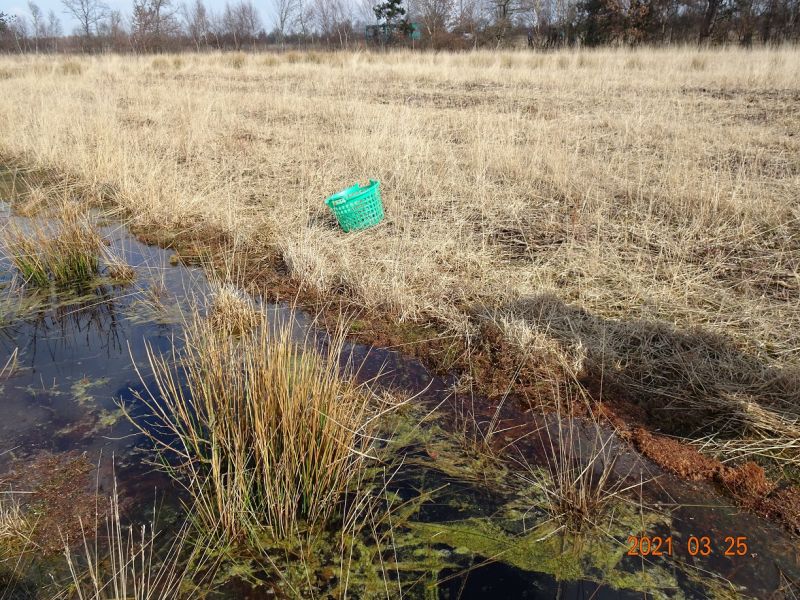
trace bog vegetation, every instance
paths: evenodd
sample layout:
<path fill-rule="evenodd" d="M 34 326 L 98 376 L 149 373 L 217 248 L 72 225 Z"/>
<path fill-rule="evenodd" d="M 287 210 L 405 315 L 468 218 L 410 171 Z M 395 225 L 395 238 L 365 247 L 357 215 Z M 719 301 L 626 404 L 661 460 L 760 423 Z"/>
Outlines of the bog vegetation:
<path fill-rule="evenodd" d="M 460 53 L 365 52 L 72 57 L 7 56 L 0 59 L 0 162 L 14 166 L 14 181 L 66 178 L 77 197 L 115 207 L 141 236 L 196 252 L 235 247 L 235 271 L 256 291 L 289 290 L 328 312 L 332 303 L 360 313 L 360 330 L 389 330 L 402 348 L 418 348 L 434 367 L 459 375 L 456 387 L 502 405 L 509 398 L 570 422 L 621 400 L 637 426 L 684 438 L 725 461 L 756 460 L 796 482 L 800 409 L 800 229 L 800 56 L 795 48 L 701 50 L 688 48 Z M 309 557 L 317 537 L 362 527 L 368 501 L 359 499 L 374 462 L 377 418 L 390 408 L 354 377 L 341 331 L 325 344 L 312 337 L 301 342 L 242 291 L 222 281 L 207 310 L 185 315 L 184 341 L 166 355 L 153 351 L 139 368 L 146 388 L 137 397 L 146 414 L 129 415 L 157 447 L 163 465 L 186 492 L 194 522 L 230 544 L 287 549 Z M 545 467 L 524 463 L 520 480 L 540 490 L 553 523 L 578 532 L 610 513 L 611 502 L 635 488 L 615 471 L 618 438 L 598 429 L 588 446 L 570 424 L 539 434 Z M 3 248 L 27 288 L 92 276 L 109 260 L 84 210 L 65 203 L 62 225 L 49 229 L 5 228 Z M 368 178 L 381 180 L 387 219 L 374 229 L 347 235 L 339 230 L 321 200 L 331 193 Z M 118 560 L 148 561 L 149 540 L 125 541 L 113 512 L 109 537 L 120 538 Z M 4 535 L 18 544 L 27 524 L 15 505 L 4 507 Z M 114 571 L 101 575 L 88 552 L 70 559 L 94 574 L 81 590 L 115 579 Z M 495 421 L 470 437 L 488 455 L 499 436 Z"/>
<path fill-rule="evenodd" d="M 80 74 L 63 73 L 60 58 L 6 57 L 0 113 L 4 157 L 79 177 L 87 193 L 109 199 L 126 210 L 139 230 L 201 238 L 226 236 L 245 249 L 250 261 L 276 261 L 301 287 L 344 299 L 388 319 L 436 325 L 438 331 L 469 341 L 488 323 L 500 330 L 517 363 L 552 352 L 564 356 L 577 374 L 600 374 L 621 384 L 665 430 L 681 435 L 709 435 L 714 448 L 742 435 L 763 445 L 735 447 L 738 452 L 761 452 L 787 459 L 780 442 L 794 436 L 797 419 L 797 299 L 798 78 L 797 50 L 613 50 L 551 53 L 383 54 L 360 53 L 245 55 L 234 65 L 228 55 L 191 56 L 156 67 L 149 58 L 111 56 L 79 60 Z M 384 226 L 359 235 L 341 235 L 321 201 L 332 192 L 369 177 L 381 179 L 388 218 Z M 83 115 L 78 126 L 63 114 Z"/>
<path fill-rule="evenodd" d="M 92 217 L 85 206 L 74 200 L 62 199 L 54 202 L 48 214 L 55 215 L 55 219 L 32 220 L 24 224 L 15 220 L 4 223 L 0 237 L 0 257 L 6 258 L 15 266 L 18 283 L 25 287 L 48 288 L 53 285 L 63 287 L 85 285 L 103 271 L 120 280 L 127 280 L 133 277 L 133 272 L 121 259 L 109 251 Z"/>
<path fill-rule="evenodd" d="M 188 318 L 184 352 L 164 357 L 149 351 L 149 366 L 155 376 L 155 389 L 140 399 L 151 415 L 142 421 L 132 419 L 164 454 L 164 462 L 193 498 L 193 508 L 207 530 L 221 530 L 229 540 L 257 539 L 267 532 L 278 541 L 320 534 L 334 517 L 345 522 L 352 516 L 343 513 L 341 502 L 346 492 L 355 492 L 370 458 L 371 435 L 379 408 L 370 391 L 354 382 L 352 374 L 339 373 L 343 336 L 335 336 L 321 351 L 311 338 L 300 344 L 292 339 L 292 322 L 271 323 L 263 310 L 243 306 L 249 314 L 233 314 L 229 308 L 226 321 L 205 319 L 196 313 Z"/>
<path fill-rule="evenodd" d="M 533 357 L 561 356 L 577 376 L 597 376 L 623 387 L 656 426 L 673 434 L 704 438 L 709 449 L 794 462 L 798 395 L 798 281 L 797 212 L 800 61 L 794 48 L 752 50 L 611 50 L 549 53 L 387 54 L 354 53 L 262 55 L 195 55 L 157 65 L 149 58 L 113 56 L 78 59 L 79 74 L 66 74 L 52 57 L 5 57 L 0 116 L 5 160 L 67 173 L 81 181 L 85 195 L 110 199 L 127 212 L 135 228 L 154 236 L 229 240 L 244 249 L 250 266 L 276 264 L 298 286 L 404 323 L 433 324 L 440 335 L 473 343 L 488 324 L 499 330 L 512 371 Z M 381 179 L 388 216 L 385 225 L 358 235 L 341 235 L 321 201 L 329 193 L 369 177 Z M 82 115 L 77 124 L 63 115 Z"/>
<path fill-rule="evenodd" d="M 99 256 L 103 247 L 102 239 L 88 219 L 82 207 L 77 202 L 63 202 L 59 211 L 59 221 L 55 224 L 37 224 L 27 228 L 13 222 L 6 225 L 3 235 L 3 251 L 11 260 L 19 272 L 24 284 L 43 287 L 48 286 L 53 282 L 60 285 L 67 285 L 88 281 L 97 274 L 100 267 Z"/>

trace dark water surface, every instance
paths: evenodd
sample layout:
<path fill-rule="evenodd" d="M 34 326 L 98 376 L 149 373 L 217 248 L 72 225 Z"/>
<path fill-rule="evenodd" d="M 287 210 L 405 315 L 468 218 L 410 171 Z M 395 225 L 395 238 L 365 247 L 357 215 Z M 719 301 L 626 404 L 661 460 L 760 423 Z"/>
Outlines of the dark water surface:
<path fill-rule="evenodd" d="M 399 545 L 408 548 L 408 556 L 425 557 L 428 567 L 419 569 L 418 584 L 410 587 L 408 597 L 473 598 L 556 598 L 566 599 L 755 597 L 760 598 L 792 598 L 791 592 L 779 592 L 788 580 L 800 580 L 798 541 L 776 526 L 732 507 L 709 488 L 673 480 L 620 445 L 618 464 L 648 480 L 645 505 L 662 507 L 648 510 L 622 503 L 618 523 L 579 541 L 564 539 L 548 524 L 541 497 L 512 472 L 488 473 L 477 459 L 460 455 L 459 447 L 448 438 L 452 416 L 418 422 L 435 406 L 448 416 L 453 403 L 453 381 L 431 375 L 421 364 L 395 351 L 352 345 L 350 349 L 365 379 L 381 374 L 379 385 L 416 396 L 409 414 L 410 430 L 401 423 L 397 430 L 407 437 L 394 450 L 406 458 L 391 484 L 403 497 L 438 489 L 421 508 Z M 0 476 L 12 465 L 41 453 L 85 452 L 91 461 L 100 465 L 100 488 L 110 489 L 112 455 L 123 494 L 139 503 L 152 499 L 154 488 L 168 489 L 171 483 L 144 463 L 143 444 L 119 409 L 120 401 L 135 406 L 134 390 L 142 385 L 133 364 L 146 365 L 146 346 L 167 352 L 175 339 L 180 343 L 181 313 L 209 290 L 201 270 L 170 263 L 171 252 L 139 243 L 121 226 L 110 222 L 102 230 L 113 250 L 138 272 L 134 283 L 123 285 L 104 277 L 81 291 L 39 294 L 16 289 L 10 264 L 0 258 L 0 294 L 11 299 L 0 305 L 0 367 L 16 352 L 18 367 L 0 386 Z M 646 559 L 624 556 L 627 534 L 673 535 L 675 556 Z M 689 536 L 709 536 L 714 549 L 710 557 L 692 556 L 685 550 Z M 726 536 L 747 537 L 747 556 L 723 557 Z M 7 205 L 0 205 L 0 228 L 12 218 Z M 299 335 L 312 323 L 302 313 L 297 315 Z M 270 310 L 285 317 L 290 313 L 287 307 L 271 305 Z M 265 598 L 256 591 L 232 597 Z"/>

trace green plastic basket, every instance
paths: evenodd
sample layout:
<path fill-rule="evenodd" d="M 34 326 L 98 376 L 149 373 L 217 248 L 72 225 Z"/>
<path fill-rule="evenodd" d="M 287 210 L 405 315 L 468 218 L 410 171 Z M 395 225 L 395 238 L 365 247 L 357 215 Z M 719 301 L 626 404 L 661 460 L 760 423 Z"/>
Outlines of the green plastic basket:
<path fill-rule="evenodd" d="M 384 216 L 378 180 L 370 180 L 369 184 L 363 186 L 356 184 L 342 191 L 327 198 L 325 202 L 335 215 L 341 228 L 346 232 L 368 228 L 381 222 Z"/>

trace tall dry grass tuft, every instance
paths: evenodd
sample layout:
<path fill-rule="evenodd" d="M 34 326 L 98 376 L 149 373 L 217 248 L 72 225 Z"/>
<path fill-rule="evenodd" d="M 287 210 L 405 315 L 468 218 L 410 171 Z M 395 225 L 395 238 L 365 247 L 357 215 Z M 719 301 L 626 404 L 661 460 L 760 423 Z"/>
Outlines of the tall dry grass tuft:
<path fill-rule="evenodd" d="M 212 572 L 214 562 L 203 549 L 189 541 L 188 530 L 184 525 L 168 542 L 162 543 L 155 529 L 155 523 L 139 528 L 124 526 L 120 510 L 120 500 L 115 482 L 104 524 L 94 523 L 96 532 L 84 532 L 81 551 L 75 554 L 68 540 L 64 541 L 64 555 L 71 579 L 71 585 L 55 596 L 55 600 L 173 600 L 181 598 L 196 598 L 196 578 Z"/>
<path fill-rule="evenodd" d="M 341 330 L 320 350 L 310 338 L 300 342 L 292 338 L 292 322 L 270 323 L 265 312 L 260 312 L 257 324 L 236 334 L 195 313 L 187 322 L 185 346 L 164 357 L 148 349 L 148 359 L 155 385 L 139 396 L 150 414 L 149 423 L 133 420 L 164 454 L 170 471 L 192 496 L 195 511 L 205 526 L 220 530 L 230 541 L 267 531 L 273 538 L 283 539 L 322 531 L 339 510 L 342 497 L 353 483 L 360 480 L 366 467 L 375 412 L 370 392 L 356 383 L 352 373 L 341 375 L 339 369 L 344 337 Z"/>
<path fill-rule="evenodd" d="M 50 221 L 30 221 L 24 224 L 14 221 L 8 222 L 0 233 L 3 252 L 16 268 L 26 284 L 45 287 L 54 282 L 60 286 L 89 280 L 99 272 L 100 266 L 99 256 L 106 251 L 101 237 L 80 204 L 64 200 L 58 207 L 58 219 Z"/>
<path fill-rule="evenodd" d="M 603 425 L 593 413 L 591 402 L 578 385 L 565 387 L 559 386 L 553 388 L 553 396 L 557 399 L 554 412 L 542 407 L 541 421 L 543 425 L 533 434 L 538 453 L 544 457 L 544 468 L 529 462 L 524 454 L 515 459 L 523 468 L 520 477 L 537 488 L 544 494 L 546 508 L 561 530 L 571 533 L 579 533 L 600 527 L 611 517 L 609 509 L 614 502 L 630 502 L 629 492 L 642 487 L 642 479 L 631 483 L 634 464 L 630 465 L 627 472 L 618 468 L 617 464 L 622 443 L 610 425 Z M 586 410 L 575 410 L 581 406 Z"/>

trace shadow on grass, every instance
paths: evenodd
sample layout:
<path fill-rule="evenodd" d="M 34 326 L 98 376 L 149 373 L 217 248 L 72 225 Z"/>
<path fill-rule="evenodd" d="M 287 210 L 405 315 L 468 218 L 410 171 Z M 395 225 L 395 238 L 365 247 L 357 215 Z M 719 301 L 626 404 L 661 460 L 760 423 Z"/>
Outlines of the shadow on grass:
<path fill-rule="evenodd" d="M 800 371 L 796 368 L 779 368 L 735 345 L 725 337 L 699 329 L 681 330 L 667 323 L 638 320 L 625 321 L 603 318 L 581 308 L 570 306 L 550 293 L 521 299 L 506 307 L 504 314 L 511 316 L 510 322 L 550 344 L 555 341 L 560 351 L 566 353 L 579 368 L 581 378 L 602 382 L 606 394 L 622 394 L 642 409 L 651 425 L 667 433 L 685 436 L 720 434 L 728 436 L 755 436 L 776 438 L 800 435 Z"/>

